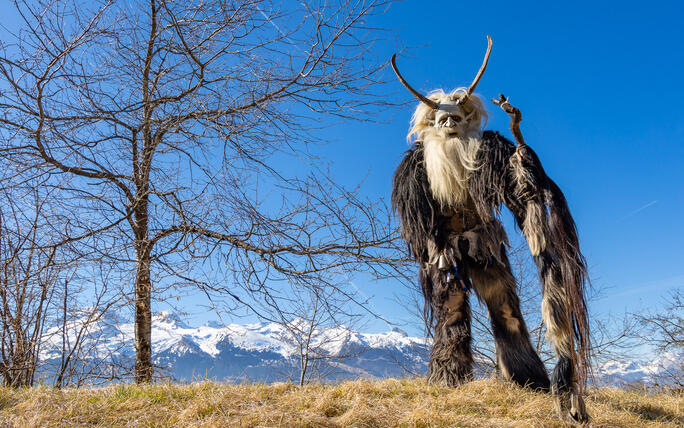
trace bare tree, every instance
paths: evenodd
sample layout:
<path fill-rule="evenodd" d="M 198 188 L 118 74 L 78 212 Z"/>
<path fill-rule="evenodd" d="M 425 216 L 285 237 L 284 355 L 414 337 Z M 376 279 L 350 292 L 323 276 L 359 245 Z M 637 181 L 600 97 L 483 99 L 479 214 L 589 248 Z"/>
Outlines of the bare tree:
<path fill-rule="evenodd" d="M 350 297 L 359 297 L 350 290 L 349 294 L 340 292 L 345 288 L 339 284 L 335 287 L 324 286 L 318 287 L 301 287 L 293 283 L 290 288 L 290 295 L 286 300 L 280 301 L 278 306 L 264 308 L 264 312 L 272 312 L 273 317 L 286 333 L 280 339 L 294 349 L 297 383 L 301 386 L 312 381 L 322 381 L 328 379 L 338 371 L 338 365 L 344 363 L 344 360 L 360 355 L 358 351 L 350 350 L 345 347 L 354 331 L 358 328 L 363 317 L 354 308 L 366 308 L 366 302 L 358 299 L 356 304 L 350 304 Z M 295 377 L 290 374 L 289 378 Z"/>
<path fill-rule="evenodd" d="M 111 364 L 110 353 L 99 356 L 95 365 L 92 356 L 96 325 L 107 311 L 120 300 L 120 294 L 110 292 L 107 281 L 101 278 L 95 283 L 84 267 L 86 263 L 66 245 L 61 245 L 67 238 L 60 234 L 61 217 L 53 204 L 58 186 L 48 185 L 45 177 L 34 177 L 19 184 L 3 177 L 0 181 L 0 317 L 0 374 L 5 385 L 13 387 L 29 386 L 38 381 L 45 383 L 53 381 L 56 387 L 92 380 L 95 366 L 100 370 Z M 92 298 L 92 305 L 85 308 L 81 307 Z M 3 175 L 12 175 L 11 169 L 5 169 Z"/>
<path fill-rule="evenodd" d="M 650 332 L 650 342 L 662 351 L 680 351 L 684 350 L 684 292 L 680 289 L 675 289 L 670 292 L 665 299 L 663 311 L 655 313 L 648 313 L 634 314 L 637 318 L 644 326 L 649 328 Z"/>
<path fill-rule="evenodd" d="M 117 325 L 117 314 L 122 300 L 120 294 L 109 292 L 111 279 L 100 271 L 98 277 L 72 276 L 63 281 L 62 287 L 57 287 L 59 304 L 58 311 L 54 324 L 43 336 L 43 344 L 51 347 L 52 364 L 46 364 L 45 374 L 53 380 L 53 385 L 57 388 L 69 386 L 95 385 L 101 383 L 131 379 L 130 368 L 121 363 L 121 358 L 125 358 L 126 343 L 117 339 L 124 338 Z M 85 287 L 83 283 L 92 285 Z"/>
<path fill-rule="evenodd" d="M 49 306 L 54 295 L 55 286 L 60 274 L 62 260 L 56 247 L 50 245 L 50 236 L 44 236 L 46 217 L 46 197 L 35 190 L 30 188 L 2 189 L 0 201 L 0 370 L 4 385 L 13 387 L 31 386 L 35 378 L 42 336 L 48 315 Z"/>
<path fill-rule="evenodd" d="M 680 289 L 674 289 L 666 296 L 663 309 L 657 312 L 648 311 L 637 313 L 633 315 L 640 328 L 635 336 L 642 342 L 652 346 L 663 358 L 659 376 L 656 380 L 665 385 L 670 385 L 680 388 L 684 388 L 684 292 Z"/>
<path fill-rule="evenodd" d="M 178 286 L 195 285 L 207 293 L 233 297 L 236 304 L 248 304 L 247 299 L 278 299 L 277 282 L 295 277 L 300 284 L 327 283 L 341 270 L 364 269 L 380 276 L 390 275 L 400 261 L 387 256 L 396 249 L 396 232 L 383 205 L 371 205 L 352 192 L 335 185 L 308 151 L 321 114 L 366 120 L 368 111 L 385 103 L 384 93 L 371 94 L 383 64 L 370 54 L 377 32 L 366 25 L 366 19 L 385 10 L 387 0 L 352 1 L 278 2 L 266 0 L 210 1 L 149 0 L 145 5 L 138 2 L 63 0 L 18 0 L 14 3 L 24 23 L 1 47 L 0 155 L 29 169 L 67 176 L 69 184 L 61 192 L 62 209 L 69 213 L 65 232 L 89 257 L 113 264 L 130 273 L 130 292 L 134 297 L 136 382 L 152 380 L 151 331 L 151 298 L 175 293 Z M 243 288 L 242 293 L 204 272 L 203 262 L 222 267 Z"/>

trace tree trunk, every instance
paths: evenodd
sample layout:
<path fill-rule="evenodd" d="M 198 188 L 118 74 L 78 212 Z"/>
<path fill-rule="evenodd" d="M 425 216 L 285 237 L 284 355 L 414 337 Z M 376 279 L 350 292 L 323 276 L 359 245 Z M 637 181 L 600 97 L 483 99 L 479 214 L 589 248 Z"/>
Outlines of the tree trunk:
<path fill-rule="evenodd" d="M 139 257 L 138 262 L 135 289 L 136 302 L 135 307 L 135 337 L 136 359 L 135 371 L 136 383 L 146 383 L 151 381 L 153 372 L 151 356 L 151 288 L 149 255 L 143 255 L 142 260 Z"/>
<path fill-rule="evenodd" d="M 139 194 L 139 202 L 135 210 L 135 245 L 137 264 L 137 268 L 135 284 L 135 342 L 136 354 L 135 377 L 138 384 L 151 382 L 153 374 L 151 340 L 151 280 L 150 271 L 151 259 L 150 255 L 151 247 L 148 237 L 148 206 L 147 187 L 145 184 Z"/>
<path fill-rule="evenodd" d="M 307 370 L 309 361 L 308 350 L 305 354 L 301 355 L 300 363 L 300 374 L 299 385 L 300 387 L 304 385 L 305 381 L 306 372 Z"/>

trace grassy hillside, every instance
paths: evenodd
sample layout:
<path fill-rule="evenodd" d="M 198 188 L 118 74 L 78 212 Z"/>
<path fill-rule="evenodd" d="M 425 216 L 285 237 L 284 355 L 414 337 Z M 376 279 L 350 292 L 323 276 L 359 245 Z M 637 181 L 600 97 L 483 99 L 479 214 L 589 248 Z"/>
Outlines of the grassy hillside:
<path fill-rule="evenodd" d="M 535 393 L 495 380 L 476 381 L 455 389 L 430 386 L 421 379 L 396 380 L 391 379 L 380 381 L 354 381 L 336 385 L 312 385 L 301 388 L 288 384 L 262 385 L 226 385 L 208 382 L 182 386 L 171 384 L 140 387 L 125 385 L 102 388 L 58 391 L 46 388 L 14 391 L 0 388 L 0 426 L 154 426 L 307 427 L 467 426 L 480 427 L 559 427 L 567 426 L 555 418 L 550 397 L 542 393 Z M 681 392 L 668 394 L 603 388 L 589 392 L 587 407 L 593 417 L 593 426 L 618 427 L 667 427 L 684 426 L 684 396 Z"/>

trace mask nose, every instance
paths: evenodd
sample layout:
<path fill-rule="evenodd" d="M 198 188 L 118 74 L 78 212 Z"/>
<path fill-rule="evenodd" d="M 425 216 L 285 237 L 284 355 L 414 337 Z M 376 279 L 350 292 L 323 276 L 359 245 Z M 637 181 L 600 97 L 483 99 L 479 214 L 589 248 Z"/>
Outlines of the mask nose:
<path fill-rule="evenodd" d="M 446 122 L 445 125 L 447 127 L 454 127 L 456 125 L 456 121 L 451 117 L 449 117 Z"/>

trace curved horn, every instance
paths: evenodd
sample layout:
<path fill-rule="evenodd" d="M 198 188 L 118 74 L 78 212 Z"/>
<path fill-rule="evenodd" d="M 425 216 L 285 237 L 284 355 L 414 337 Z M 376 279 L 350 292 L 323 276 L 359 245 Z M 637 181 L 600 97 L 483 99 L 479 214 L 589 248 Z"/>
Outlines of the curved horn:
<path fill-rule="evenodd" d="M 473 95 L 472 94 L 480 80 L 487 66 L 492 47 L 492 41 L 491 37 L 487 34 L 488 45 L 483 62 L 475 78 L 469 87 L 467 91 L 467 96 Z"/>
<path fill-rule="evenodd" d="M 411 87 L 402 76 L 399 71 L 396 65 L 396 53 L 391 58 L 391 64 L 394 71 L 401 83 L 417 98 L 422 102 L 427 105 L 433 109 L 439 109 L 439 104 L 434 101 L 429 99 Z"/>

